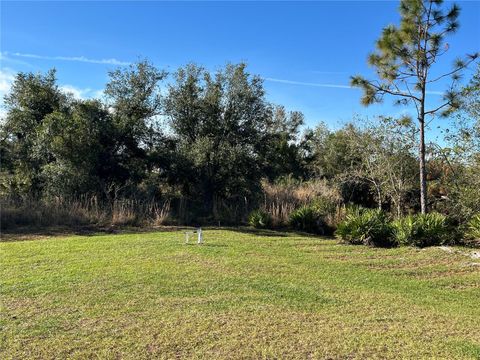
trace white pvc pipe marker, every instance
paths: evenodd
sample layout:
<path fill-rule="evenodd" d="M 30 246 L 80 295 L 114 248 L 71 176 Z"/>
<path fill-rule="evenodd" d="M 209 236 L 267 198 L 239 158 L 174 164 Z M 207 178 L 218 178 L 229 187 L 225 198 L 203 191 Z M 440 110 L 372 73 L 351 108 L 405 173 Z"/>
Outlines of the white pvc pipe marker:
<path fill-rule="evenodd" d="M 203 244 L 204 241 L 203 238 L 202 228 L 198 228 L 194 231 L 186 231 L 185 234 L 185 244 L 188 244 L 189 242 L 190 235 L 194 235 L 196 231 L 197 235 L 197 244 Z"/>

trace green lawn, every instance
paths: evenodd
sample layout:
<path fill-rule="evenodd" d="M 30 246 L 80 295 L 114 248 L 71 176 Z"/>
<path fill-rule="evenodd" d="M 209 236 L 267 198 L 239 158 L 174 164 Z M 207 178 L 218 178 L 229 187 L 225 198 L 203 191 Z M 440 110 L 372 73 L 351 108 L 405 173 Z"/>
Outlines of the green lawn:
<path fill-rule="evenodd" d="M 438 248 L 420 249 L 376 249 L 359 246 L 338 245 L 334 240 L 283 233 L 210 230 L 205 232 L 206 245 L 184 245 L 182 232 L 163 232 L 135 234 L 61 237 L 1 243 L 1 293 L 2 297 L 0 359 L 129 358 L 136 359 L 159 358 L 326 358 L 333 359 L 384 358 L 398 359 L 403 358 L 480 359 L 480 267 L 479 262 L 460 253 L 450 253 Z"/>

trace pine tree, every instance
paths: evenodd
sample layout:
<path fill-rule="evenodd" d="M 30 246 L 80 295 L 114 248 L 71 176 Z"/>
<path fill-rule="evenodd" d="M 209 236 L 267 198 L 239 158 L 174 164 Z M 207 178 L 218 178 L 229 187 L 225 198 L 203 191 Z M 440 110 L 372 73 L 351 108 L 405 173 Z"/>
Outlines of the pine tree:
<path fill-rule="evenodd" d="M 425 131 L 427 117 L 433 117 L 438 114 L 445 116 L 449 114 L 460 106 L 459 96 L 460 92 L 458 86 L 462 71 L 480 55 L 478 53 L 467 55 L 462 59 L 456 60 L 452 70 L 438 75 L 434 71 L 434 66 L 449 49 L 449 45 L 445 41 L 445 37 L 455 32 L 459 26 L 458 19 L 460 8 L 455 4 L 447 10 L 443 9 L 441 0 L 401 0 L 399 11 L 401 18 L 399 26 L 391 25 L 383 29 L 382 34 L 376 44 L 376 51 L 369 55 L 368 62 L 376 71 L 379 80 L 368 80 L 360 76 L 351 77 L 351 85 L 362 88 L 364 93 L 361 101 L 365 106 L 381 102 L 387 94 L 396 98 L 396 104 L 403 105 L 414 105 L 417 115 L 419 135 L 420 198 L 421 212 L 425 213 L 427 209 L 427 196 L 425 146 Z M 448 89 L 443 93 L 442 102 L 434 108 L 427 108 L 426 100 L 429 89 L 432 84 L 445 82 L 450 77 Z"/>

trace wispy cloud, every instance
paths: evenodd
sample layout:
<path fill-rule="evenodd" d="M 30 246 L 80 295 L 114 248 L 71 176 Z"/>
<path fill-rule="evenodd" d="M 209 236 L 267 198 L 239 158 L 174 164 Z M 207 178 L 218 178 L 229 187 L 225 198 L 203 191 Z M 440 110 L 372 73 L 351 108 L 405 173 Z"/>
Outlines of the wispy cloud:
<path fill-rule="evenodd" d="M 426 94 L 437 95 L 444 95 L 445 93 L 441 91 L 432 91 L 428 90 L 427 89 Z"/>
<path fill-rule="evenodd" d="M 328 75 L 344 75 L 348 73 L 344 71 L 322 71 L 312 70 L 311 72 L 315 74 Z"/>
<path fill-rule="evenodd" d="M 348 89 L 352 88 L 351 86 L 347 85 L 333 84 L 317 83 L 305 82 L 289 80 L 284 79 L 272 78 L 268 77 L 264 79 L 267 81 L 280 83 L 296 85 L 309 86 L 315 87 L 332 88 L 337 88 Z"/>
<path fill-rule="evenodd" d="M 317 87 L 326 88 L 331 88 L 350 89 L 354 89 L 356 88 L 349 85 L 336 84 L 320 83 L 303 82 L 299 81 L 287 80 L 285 79 L 271 78 L 268 77 L 264 79 L 267 81 L 286 84 L 305 86 Z M 436 91 L 430 90 L 425 92 L 428 94 L 433 95 L 444 95 L 444 92 L 440 91 Z"/>
<path fill-rule="evenodd" d="M 29 63 L 28 62 L 17 59 L 13 59 L 10 57 L 4 52 L 0 52 L 0 60 L 2 63 L 3 64 L 7 63 L 11 64 L 27 66 L 27 67 L 31 67 L 33 66 Z"/>
<path fill-rule="evenodd" d="M 8 55 L 16 57 L 45 60 L 64 61 L 69 61 L 89 63 L 98 64 L 121 65 L 129 65 L 130 63 L 113 58 L 105 59 L 94 59 L 88 58 L 84 56 L 48 56 L 35 54 L 23 53 L 16 52 L 14 53 L 4 52 L 4 55 Z"/>

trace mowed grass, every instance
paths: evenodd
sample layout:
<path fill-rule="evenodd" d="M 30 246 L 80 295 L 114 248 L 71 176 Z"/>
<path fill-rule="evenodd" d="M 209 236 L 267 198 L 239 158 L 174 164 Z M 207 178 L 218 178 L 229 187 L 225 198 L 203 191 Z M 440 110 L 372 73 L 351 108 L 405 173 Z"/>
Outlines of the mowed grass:
<path fill-rule="evenodd" d="M 459 253 L 450 253 L 435 247 L 423 250 L 410 248 L 382 249 L 337 244 L 335 240 L 284 233 L 211 230 L 205 232 L 206 243 L 202 246 L 184 244 L 182 232 L 163 232 L 119 235 L 77 236 L 1 243 L 1 293 L 2 297 L 0 359 L 100 358 L 111 359 L 188 358 L 267 358 L 392 359 L 411 358 L 480 359 L 480 267 L 478 262 Z"/>

